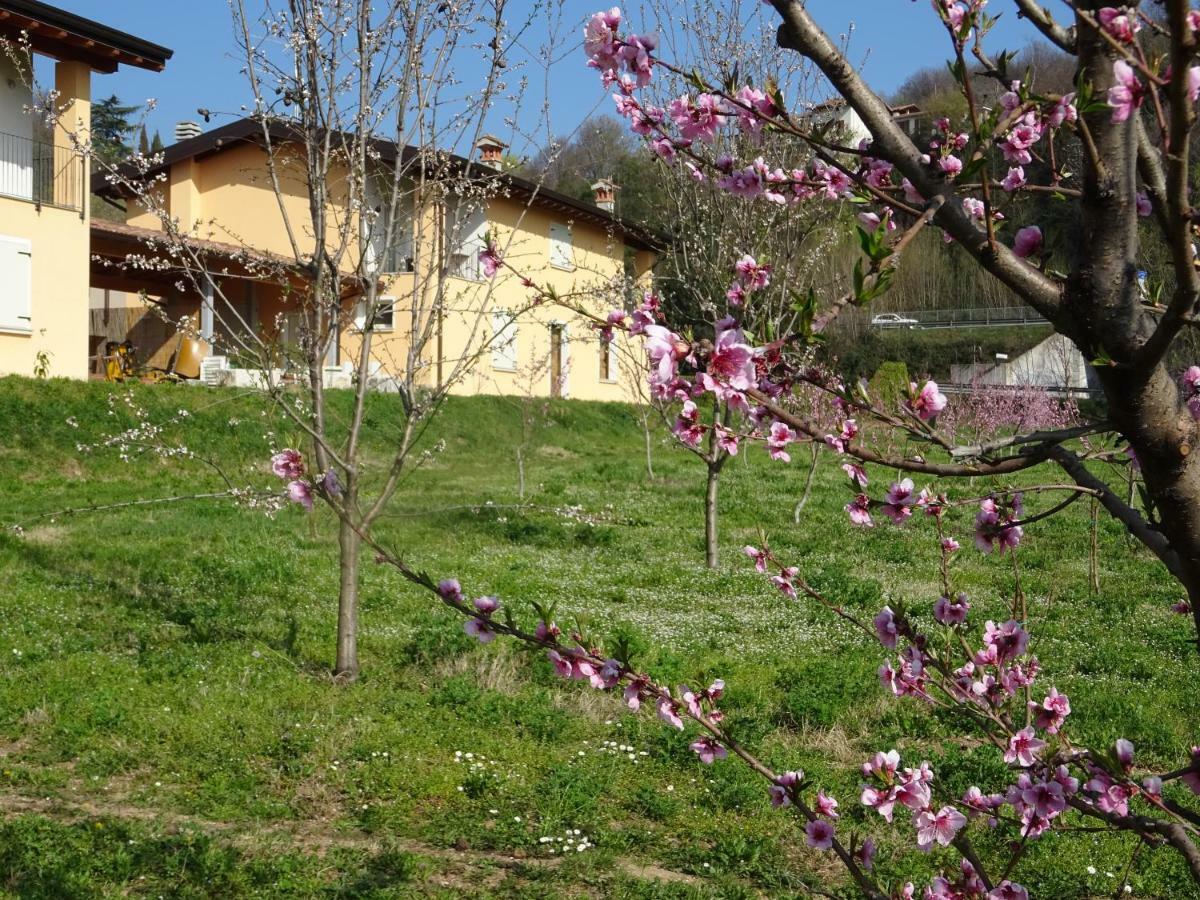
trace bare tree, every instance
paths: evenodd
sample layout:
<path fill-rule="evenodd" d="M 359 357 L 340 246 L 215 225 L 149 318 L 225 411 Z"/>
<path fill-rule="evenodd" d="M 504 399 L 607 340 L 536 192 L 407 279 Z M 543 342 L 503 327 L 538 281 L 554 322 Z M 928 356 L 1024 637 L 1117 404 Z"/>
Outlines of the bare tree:
<path fill-rule="evenodd" d="M 507 58 L 530 24 L 511 25 L 505 0 L 354 2 L 303 0 L 251 10 L 244 0 L 232 3 L 235 35 L 253 100 L 247 112 L 262 168 L 274 196 L 288 252 L 253 246 L 240 235 L 237 221 L 181 221 L 170 213 L 158 158 L 140 157 L 109 175 L 115 187 L 159 221 L 164 235 L 151 264 L 179 273 L 179 289 L 201 294 L 215 321 L 216 340 L 258 374 L 261 386 L 303 439 L 312 468 L 301 481 L 298 457 L 279 456 L 275 471 L 291 479 L 294 500 L 326 502 L 339 517 L 339 582 L 336 677 L 350 681 L 358 675 L 358 605 L 362 536 L 380 518 L 415 465 L 414 451 L 432 415 L 509 323 L 542 299 L 531 294 L 525 306 L 503 310 L 504 323 L 495 321 L 493 294 L 503 277 L 487 281 L 482 270 L 519 234 L 519 220 L 502 238 L 488 229 L 487 205 L 514 188 L 501 169 L 467 161 L 449 150 L 475 146 L 505 107 L 513 117 L 525 83 Z M 244 276 L 275 287 L 284 307 L 274 327 L 261 332 L 246 320 L 234 294 L 230 263 Z M 388 429 L 386 456 L 365 453 L 367 395 L 381 389 L 398 393 L 404 417 Z M 344 359 L 353 395 L 345 419 L 331 403 L 329 362 Z M 206 242 L 235 243 L 239 251 L 215 264 Z"/>

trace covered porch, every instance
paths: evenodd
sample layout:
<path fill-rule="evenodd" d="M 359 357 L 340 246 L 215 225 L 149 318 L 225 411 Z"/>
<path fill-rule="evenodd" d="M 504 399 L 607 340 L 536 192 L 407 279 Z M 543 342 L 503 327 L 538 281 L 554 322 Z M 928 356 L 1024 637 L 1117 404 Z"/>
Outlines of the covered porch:
<path fill-rule="evenodd" d="M 252 252 L 234 245 L 194 238 L 186 239 L 194 273 L 196 259 L 217 285 L 216 291 L 202 278 L 198 290 L 177 250 L 167 245 L 159 231 L 95 219 L 91 224 L 91 263 L 89 323 L 89 371 L 92 378 L 105 378 L 114 353 L 123 343 L 139 371 L 214 384 L 251 385 L 261 380 L 265 361 L 280 381 L 290 380 L 300 338 L 301 313 L 293 294 L 305 285 L 293 262 Z M 327 356 L 328 381 L 332 383 L 343 370 L 338 359 L 338 341 L 333 341 Z"/>

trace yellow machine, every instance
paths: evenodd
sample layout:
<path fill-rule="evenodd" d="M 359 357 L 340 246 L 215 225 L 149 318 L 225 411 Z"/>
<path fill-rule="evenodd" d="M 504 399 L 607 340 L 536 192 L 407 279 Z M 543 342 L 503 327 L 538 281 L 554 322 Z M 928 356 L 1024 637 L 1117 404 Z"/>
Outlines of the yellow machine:
<path fill-rule="evenodd" d="M 199 379 L 201 361 L 209 354 L 211 347 L 206 341 L 181 335 L 176 349 L 166 369 L 152 368 L 139 365 L 136 360 L 135 348 L 129 340 L 119 343 L 106 342 L 104 356 L 105 379 L 114 383 L 134 378 L 153 383 L 168 381 L 173 382 Z"/>

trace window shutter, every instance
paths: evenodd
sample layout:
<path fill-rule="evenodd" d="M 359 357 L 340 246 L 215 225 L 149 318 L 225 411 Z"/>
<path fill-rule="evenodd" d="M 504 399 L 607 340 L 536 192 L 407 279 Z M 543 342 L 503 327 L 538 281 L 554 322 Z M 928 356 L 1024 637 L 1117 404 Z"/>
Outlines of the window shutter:
<path fill-rule="evenodd" d="M 572 237 L 570 229 L 566 225 L 552 224 L 550 228 L 550 265 L 569 269 L 574 267 L 573 256 Z"/>
<path fill-rule="evenodd" d="M 497 310 L 492 313 L 492 362 L 493 368 L 512 371 L 517 368 L 518 351 L 517 344 L 518 329 L 516 323 L 511 320 L 511 315 L 508 311 Z"/>
<path fill-rule="evenodd" d="M 29 240 L 0 236 L 0 327 L 7 330 L 32 331 L 31 289 L 32 249 Z"/>

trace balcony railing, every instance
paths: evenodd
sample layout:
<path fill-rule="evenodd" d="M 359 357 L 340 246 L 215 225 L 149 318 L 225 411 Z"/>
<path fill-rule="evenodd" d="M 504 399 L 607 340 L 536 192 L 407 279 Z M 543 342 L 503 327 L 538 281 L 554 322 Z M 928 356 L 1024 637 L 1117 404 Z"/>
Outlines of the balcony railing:
<path fill-rule="evenodd" d="M 72 149 L 20 136 L 0 132 L 0 196 L 28 201 L 40 206 L 45 205 L 84 213 L 85 160 Z"/>

